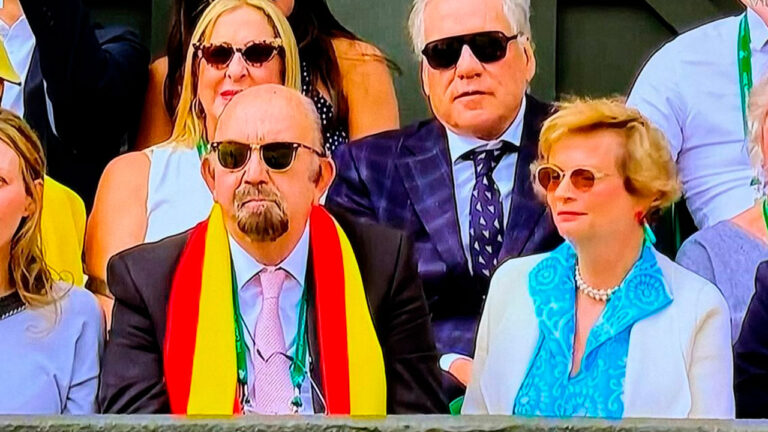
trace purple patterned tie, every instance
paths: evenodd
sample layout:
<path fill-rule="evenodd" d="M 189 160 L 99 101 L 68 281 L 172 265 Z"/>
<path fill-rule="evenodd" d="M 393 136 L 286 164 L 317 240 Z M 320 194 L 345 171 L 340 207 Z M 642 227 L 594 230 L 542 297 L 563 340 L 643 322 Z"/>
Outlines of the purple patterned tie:
<path fill-rule="evenodd" d="M 286 352 L 285 340 L 279 314 L 279 297 L 287 272 L 279 268 L 265 267 L 259 274 L 263 296 L 262 307 L 256 322 L 254 338 L 258 352 L 254 357 L 255 386 L 254 391 L 254 406 L 257 413 L 264 414 L 288 414 L 292 411 L 290 403 L 293 396 L 292 386 L 289 371 L 290 361 L 282 354 Z"/>
<path fill-rule="evenodd" d="M 503 209 L 500 192 L 492 176 L 494 170 L 507 150 L 505 147 L 506 143 L 502 141 L 502 147 L 494 149 L 482 150 L 474 150 L 470 155 L 475 165 L 475 182 L 470 201 L 470 251 L 473 274 L 488 277 L 495 268 L 503 242 L 504 226 Z"/>

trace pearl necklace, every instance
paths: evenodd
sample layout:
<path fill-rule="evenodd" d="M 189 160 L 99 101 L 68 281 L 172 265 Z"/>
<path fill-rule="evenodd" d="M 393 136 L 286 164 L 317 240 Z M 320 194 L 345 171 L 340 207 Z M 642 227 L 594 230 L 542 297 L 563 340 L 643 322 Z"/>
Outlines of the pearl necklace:
<path fill-rule="evenodd" d="M 575 278 L 577 287 L 579 291 L 583 293 L 587 296 L 595 300 L 603 302 L 607 302 L 613 294 L 620 286 L 620 284 L 610 289 L 604 290 L 594 288 L 587 284 L 582 278 L 580 274 L 579 266 L 577 264 L 575 267 Z"/>

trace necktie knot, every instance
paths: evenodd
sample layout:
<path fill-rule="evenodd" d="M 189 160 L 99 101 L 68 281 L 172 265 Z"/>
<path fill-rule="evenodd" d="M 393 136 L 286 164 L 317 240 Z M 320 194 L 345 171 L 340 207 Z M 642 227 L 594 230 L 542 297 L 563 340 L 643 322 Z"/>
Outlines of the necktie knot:
<path fill-rule="evenodd" d="M 286 275 L 285 271 L 282 268 L 266 267 L 259 273 L 264 299 L 273 299 L 279 297 Z"/>
<path fill-rule="evenodd" d="M 496 168 L 505 154 L 509 153 L 513 147 L 508 141 L 500 141 L 498 146 L 492 148 L 482 147 L 484 148 L 475 149 L 469 152 L 469 157 L 473 160 L 475 168 L 475 175 L 476 179 L 480 179 L 491 174 Z"/>

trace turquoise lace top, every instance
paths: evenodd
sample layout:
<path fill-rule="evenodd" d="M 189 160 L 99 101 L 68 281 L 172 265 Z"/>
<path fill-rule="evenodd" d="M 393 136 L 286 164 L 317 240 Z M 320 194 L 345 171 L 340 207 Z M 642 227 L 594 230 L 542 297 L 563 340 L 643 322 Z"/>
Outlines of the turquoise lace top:
<path fill-rule="evenodd" d="M 539 339 L 531 362 L 515 400 L 514 415 L 560 417 L 583 416 L 607 418 L 621 418 L 624 410 L 623 391 L 631 329 L 635 323 L 663 309 L 672 302 L 652 247 L 646 243 L 639 259 L 610 299 L 589 334 L 579 373 L 570 377 L 575 330 L 575 307 L 576 291 L 574 277 L 576 255 L 572 246 L 566 242 L 535 266 L 529 276 L 529 290 L 539 325 Z"/>

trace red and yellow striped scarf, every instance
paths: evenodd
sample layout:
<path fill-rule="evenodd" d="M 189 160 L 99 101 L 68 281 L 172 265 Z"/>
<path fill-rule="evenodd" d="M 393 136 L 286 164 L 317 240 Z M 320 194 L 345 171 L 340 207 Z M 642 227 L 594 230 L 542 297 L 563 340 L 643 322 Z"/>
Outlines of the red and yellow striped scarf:
<path fill-rule="evenodd" d="M 237 371 L 232 270 L 228 239 L 220 206 L 215 204 L 208 219 L 192 229 L 174 275 L 169 299 L 164 354 L 164 371 L 172 413 L 229 415 L 241 412 L 237 398 Z M 323 391 L 329 414 L 347 415 L 386 415 L 386 385 L 383 356 L 373 325 L 356 258 L 347 237 L 339 225 L 323 207 L 315 206 L 310 214 L 310 241 L 314 272 L 316 323 Z"/>

